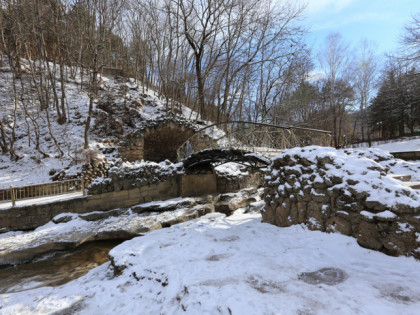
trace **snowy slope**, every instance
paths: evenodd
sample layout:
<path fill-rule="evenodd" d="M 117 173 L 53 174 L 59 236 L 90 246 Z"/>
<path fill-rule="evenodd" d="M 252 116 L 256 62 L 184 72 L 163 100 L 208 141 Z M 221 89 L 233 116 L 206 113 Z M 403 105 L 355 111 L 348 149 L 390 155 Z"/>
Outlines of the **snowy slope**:
<path fill-rule="evenodd" d="M 71 123 L 61 125 L 56 122 L 57 117 L 53 109 L 49 109 L 51 124 L 56 138 L 65 154 L 61 159 L 58 159 L 59 152 L 56 148 L 50 135 L 48 129 L 45 112 L 39 112 L 36 106 L 31 104 L 31 97 L 28 96 L 26 101 L 29 111 L 34 119 L 36 119 L 39 126 L 40 148 L 51 157 L 42 159 L 41 154 L 35 148 L 34 129 L 33 125 L 29 119 L 25 119 L 24 111 L 21 105 L 18 106 L 16 129 L 16 136 L 17 140 L 14 146 L 17 153 L 21 158 L 17 161 L 11 161 L 9 156 L 0 155 L 0 188 L 12 185 L 16 185 L 46 182 L 50 181 L 48 172 L 52 169 L 61 169 L 68 167 L 69 174 L 76 173 L 75 161 L 80 160 L 83 141 L 83 129 L 84 127 L 76 117 L 86 117 L 87 112 L 88 96 L 86 91 L 80 89 L 77 84 L 81 79 L 77 77 L 67 84 L 67 100 L 69 107 Z M 13 113 L 14 103 L 12 97 L 12 75 L 4 69 L 0 73 L 0 117 L 4 125 L 11 128 L 13 125 Z M 30 74 L 24 74 L 23 77 L 27 78 Z M 31 137 L 27 136 L 29 130 Z"/>

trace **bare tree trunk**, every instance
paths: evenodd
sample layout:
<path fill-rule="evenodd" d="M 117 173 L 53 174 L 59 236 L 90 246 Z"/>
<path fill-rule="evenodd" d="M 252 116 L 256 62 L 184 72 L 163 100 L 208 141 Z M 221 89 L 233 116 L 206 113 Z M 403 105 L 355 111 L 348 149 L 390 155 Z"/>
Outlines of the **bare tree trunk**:
<path fill-rule="evenodd" d="M 49 111 L 47 108 L 46 113 L 46 114 L 48 125 L 49 133 L 54 142 L 54 143 L 60 154 L 60 158 L 61 157 L 65 154 L 64 153 L 61 148 L 57 140 L 54 135 L 51 124 L 49 116 Z"/>
<path fill-rule="evenodd" d="M 53 69 L 51 70 L 48 60 L 44 61 L 45 65 L 45 69 L 47 67 L 49 80 L 52 87 L 53 96 L 54 100 L 54 104 L 58 118 L 58 121 L 61 125 L 63 121 L 63 112 L 61 111 L 60 110 L 57 92 L 57 87 L 55 75 L 56 73 L 56 65 L 54 60 Z"/>
<path fill-rule="evenodd" d="M 90 126 L 93 110 L 93 104 L 96 93 L 97 87 L 97 72 L 98 74 L 97 67 L 97 53 L 95 53 L 95 56 L 93 62 L 92 78 L 90 86 L 89 97 L 89 102 L 88 115 L 86 119 L 86 121 L 84 133 L 84 149 L 88 149 L 89 147 L 89 132 Z"/>
<path fill-rule="evenodd" d="M 10 141 L 10 139 L 6 132 L 3 124 L 1 120 L 0 121 L 0 132 L 1 130 L 0 146 L 2 150 L 2 153 L 5 154 L 9 152 L 9 149 L 8 144 L 6 138 Z"/>
<path fill-rule="evenodd" d="M 207 119 L 207 115 L 205 103 L 204 88 L 204 81 L 202 76 L 200 62 L 201 64 L 200 58 L 196 56 L 196 69 L 197 87 L 198 93 L 199 107 L 199 111 L 202 119 Z"/>
<path fill-rule="evenodd" d="M 65 82 L 66 82 L 64 70 L 64 62 L 63 57 L 60 57 L 60 66 L 59 64 L 60 70 L 60 75 L 61 95 L 61 108 L 62 118 L 61 123 L 65 123 L 67 121 L 66 116 L 66 86 Z M 69 116 L 68 109 L 67 111 L 67 112 Z"/>
<path fill-rule="evenodd" d="M 42 90 L 43 85 L 42 84 L 42 71 L 40 74 L 40 81 L 38 82 L 36 74 L 36 61 L 31 61 L 28 46 L 26 42 L 24 45 L 26 54 L 30 67 L 32 79 L 33 84 L 37 92 L 38 99 L 40 104 L 40 109 L 43 110 L 47 108 L 48 106 L 47 101 L 44 97 Z"/>

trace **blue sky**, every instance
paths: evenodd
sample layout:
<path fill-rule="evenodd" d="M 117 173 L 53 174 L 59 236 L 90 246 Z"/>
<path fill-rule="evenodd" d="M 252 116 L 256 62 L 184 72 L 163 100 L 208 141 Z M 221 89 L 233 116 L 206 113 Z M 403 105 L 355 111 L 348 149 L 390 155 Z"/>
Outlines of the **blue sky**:
<path fill-rule="evenodd" d="M 399 37 L 403 31 L 404 26 L 414 14 L 420 12 L 420 0 L 305 0 L 308 5 L 306 9 L 304 23 L 310 28 L 307 43 L 316 50 L 325 43 L 325 39 L 328 34 L 332 32 L 339 32 L 342 36 L 344 40 L 348 41 L 353 49 L 364 38 L 376 42 L 378 55 L 390 52 L 398 47 Z"/>

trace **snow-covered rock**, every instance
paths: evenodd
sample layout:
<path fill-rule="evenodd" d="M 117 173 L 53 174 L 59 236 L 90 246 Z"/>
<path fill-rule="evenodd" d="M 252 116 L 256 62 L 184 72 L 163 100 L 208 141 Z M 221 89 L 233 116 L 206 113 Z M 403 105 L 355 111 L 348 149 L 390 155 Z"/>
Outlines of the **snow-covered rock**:
<path fill-rule="evenodd" d="M 262 214 L 264 221 L 280 226 L 287 226 L 304 223 L 311 229 L 332 232 L 336 231 L 356 237 L 360 245 L 394 255 L 413 255 L 420 258 L 420 244 L 416 239 L 416 233 L 420 233 L 420 193 L 404 185 L 398 180 L 386 176 L 386 168 L 366 156 L 382 161 L 391 161 L 392 157 L 380 150 L 373 150 L 369 153 L 347 152 L 347 153 L 330 148 L 312 147 L 290 149 L 274 158 L 266 177 L 266 188 L 264 194 L 266 205 Z"/>

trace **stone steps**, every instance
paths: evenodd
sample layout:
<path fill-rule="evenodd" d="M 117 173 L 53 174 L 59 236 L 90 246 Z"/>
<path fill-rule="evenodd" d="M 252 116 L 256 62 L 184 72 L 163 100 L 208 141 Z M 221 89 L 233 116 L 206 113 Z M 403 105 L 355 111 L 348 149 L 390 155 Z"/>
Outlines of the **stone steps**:
<path fill-rule="evenodd" d="M 409 182 L 411 178 L 411 175 L 407 174 L 388 174 L 387 176 L 392 178 L 395 179 L 399 180 L 403 182 Z"/>
<path fill-rule="evenodd" d="M 404 185 L 416 190 L 420 190 L 420 182 L 411 182 L 411 175 L 407 174 L 388 174 L 387 176 L 392 178 L 395 179 L 402 181 Z"/>
<path fill-rule="evenodd" d="M 404 186 L 405 185 L 413 189 L 420 190 L 420 182 L 404 182 Z"/>

